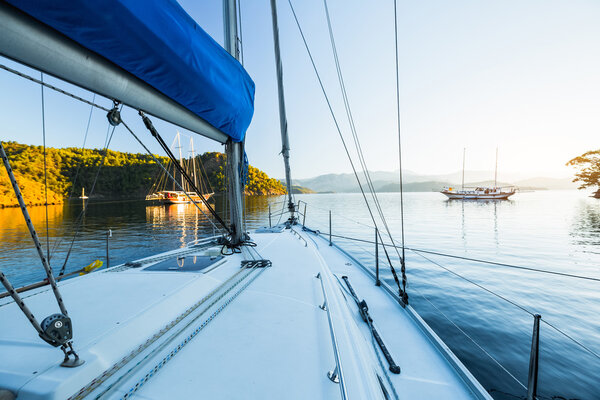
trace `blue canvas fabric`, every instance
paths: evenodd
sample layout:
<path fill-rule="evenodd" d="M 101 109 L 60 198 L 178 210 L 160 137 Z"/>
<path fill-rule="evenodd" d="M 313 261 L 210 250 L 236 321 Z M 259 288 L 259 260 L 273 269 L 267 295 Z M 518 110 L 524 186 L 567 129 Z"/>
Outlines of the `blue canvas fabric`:
<path fill-rule="evenodd" d="M 67 1 L 45 0 L 8 0 L 9 3 L 92 51 L 102 56 L 150 85 L 208 122 L 236 141 L 242 141 L 252 118 L 254 105 L 254 83 L 241 64 L 208 35 L 183 9 L 175 0 L 71 0 Z"/>

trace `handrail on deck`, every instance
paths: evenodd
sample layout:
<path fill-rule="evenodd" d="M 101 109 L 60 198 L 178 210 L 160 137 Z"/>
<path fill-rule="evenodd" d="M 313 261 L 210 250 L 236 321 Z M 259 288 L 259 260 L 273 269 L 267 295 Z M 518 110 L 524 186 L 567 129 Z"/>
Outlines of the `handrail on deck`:
<path fill-rule="evenodd" d="M 323 295 L 323 305 L 318 307 L 327 313 L 328 321 L 334 354 L 335 362 L 335 368 L 327 374 L 329 378 L 332 382 L 336 382 L 336 379 L 339 380 L 340 390 L 342 399 L 344 400 L 348 399 L 343 372 L 340 360 L 338 344 L 328 303 L 328 298 L 325 290 L 321 273 L 320 273 L 315 277 L 319 279 Z"/>

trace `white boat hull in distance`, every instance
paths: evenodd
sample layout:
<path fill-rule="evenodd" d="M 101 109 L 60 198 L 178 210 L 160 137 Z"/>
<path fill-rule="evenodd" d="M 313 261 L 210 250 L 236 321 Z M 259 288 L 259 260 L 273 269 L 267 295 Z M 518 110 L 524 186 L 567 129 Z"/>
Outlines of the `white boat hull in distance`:
<path fill-rule="evenodd" d="M 452 188 L 444 188 L 440 193 L 446 195 L 449 199 L 472 200 L 505 200 L 516 193 L 516 189 L 512 188 L 504 192 L 501 188 L 477 188 L 470 190 L 455 190 Z"/>

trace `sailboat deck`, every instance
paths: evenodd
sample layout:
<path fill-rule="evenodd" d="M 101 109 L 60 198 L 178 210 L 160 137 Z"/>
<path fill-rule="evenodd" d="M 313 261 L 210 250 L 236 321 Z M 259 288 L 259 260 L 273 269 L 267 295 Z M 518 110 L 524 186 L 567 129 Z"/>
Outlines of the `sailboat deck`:
<path fill-rule="evenodd" d="M 369 327 L 361 318 L 355 303 L 342 286 L 341 276 L 347 275 L 358 295 L 366 299 L 376 327 L 402 372 L 398 375 L 387 372 L 401 399 L 492 399 L 409 307 L 404 309 L 385 291 L 373 285 L 372 279 L 350 258 L 314 235 L 297 230 L 296 234 L 287 229 L 280 233 L 252 233 L 259 254 L 273 263 L 271 267 L 240 271 L 240 261 L 251 256 L 248 252 L 232 255 L 205 270 L 197 272 L 147 271 L 142 268 L 117 267 L 59 283 L 74 326 L 74 346 L 86 364 L 74 369 L 58 367 L 62 353 L 42 342 L 14 304 L 0 303 L 0 319 L 4 328 L 0 331 L 0 382 L 21 399 L 43 399 L 68 398 L 87 385 L 210 292 L 215 291 L 203 304 L 87 394 L 94 398 L 103 392 L 102 398 L 124 398 L 135 387 L 134 397 L 146 399 L 182 398 L 249 399 L 278 399 L 385 398 L 378 379 L 391 391 L 376 356 Z M 49 289 L 26 293 L 25 301 L 38 318 L 56 312 L 55 302 Z M 336 366 L 336 351 L 340 360 L 342 383 L 332 383 L 326 374 Z M 327 310 L 321 309 L 326 295 Z"/>

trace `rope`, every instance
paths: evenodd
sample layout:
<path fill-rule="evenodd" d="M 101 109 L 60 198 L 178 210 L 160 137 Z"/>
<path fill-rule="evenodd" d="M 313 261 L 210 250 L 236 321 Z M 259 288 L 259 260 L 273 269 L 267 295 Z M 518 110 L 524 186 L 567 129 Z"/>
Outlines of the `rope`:
<path fill-rule="evenodd" d="M 372 211 L 357 173 L 357 171 L 351 157 L 340 127 L 325 89 L 311 52 L 298 19 L 292 4 L 290 0 L 287 1 L 293 14 L 295 21 L 314 70 L 316 76 L 329 109 L 331 115 L 344 148 L 345 152 L 350 163 L 362 195 L 374 225 L 377 225 Z M 385 247 L 383 247 L 389 266 L 402 298 L 404 297 L 404 293 L 402 291 L 398 277 Z"/>

